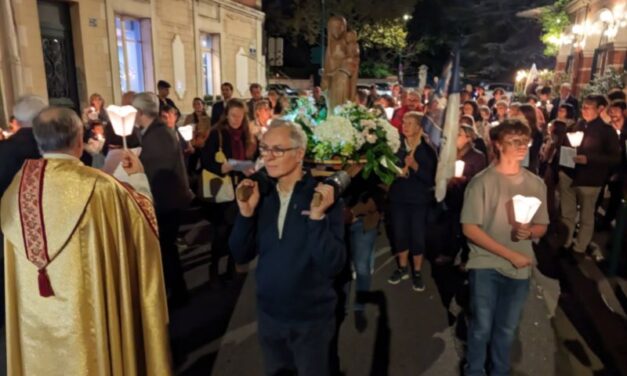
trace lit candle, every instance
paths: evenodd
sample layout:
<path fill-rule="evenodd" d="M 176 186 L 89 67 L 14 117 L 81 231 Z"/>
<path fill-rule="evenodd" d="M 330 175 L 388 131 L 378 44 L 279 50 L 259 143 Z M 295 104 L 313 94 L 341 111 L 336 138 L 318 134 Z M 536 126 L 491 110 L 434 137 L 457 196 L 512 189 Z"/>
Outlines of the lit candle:
<path fill-rule="evenodd" d="M 182 126 L 177 129 L 184 140 L 190 142 L 193 137 L 193 135 L 194 125 L 190 124 L 188 125 Z"/>
<path fill-rule="evenodd" d="M 461 160 L 457 160 L 455 163 L 455 177 L 457 177 L 458 178 L 463 176 L 464 166 L 465 168 L 465 162 Z"/>
<path fill-rule="evenodd" d="M 537 211 L 541 204 L 541 202 L 538 198 L 534 197 L 528 197 L 520 195 L 517 195 L 512 198 L 513 202 L 515 221 L 521 224 L 526 224 L 530 223 L 533 217 Z"/>
<path fill-rule="evenodd" d="M 584 132 L 580 131 L 576 131 L 578 132 L 571 132 L 567 133 L 567 136 L 572 147 L 576 148 L 580 146 L 582 142 L 584 136 Z"/>
<path fill-rule="evenodd" d="M 115 134 L 122 137 L 124 149 L 127 149 L 126 140 L 126 136 L 132 134 L 133 128 L 135 123 L 135 119 L 137 111 L 133 106 L 123 106 L 109 105 L 106 109 L 108 115 Z"/>

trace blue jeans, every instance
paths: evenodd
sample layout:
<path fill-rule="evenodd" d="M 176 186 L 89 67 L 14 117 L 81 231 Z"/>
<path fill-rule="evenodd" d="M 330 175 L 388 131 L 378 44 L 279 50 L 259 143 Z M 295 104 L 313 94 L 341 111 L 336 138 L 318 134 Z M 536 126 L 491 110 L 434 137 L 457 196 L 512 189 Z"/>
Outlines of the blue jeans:
<path fill-rule="evenodd" d="M 466 376 L 472 376 L 485 375 L 485 367 L 488 343 L 492 365 L 490 375 L 495 376 L 510 375 L 510 351 L 516 332 L 529 290 L 529 279 L 521 280 L 509 278 L 492 269 L 473 269 L 469 271 L 470 291 L 470 303 L 471 317 L 468 331 Z"/>
<path fill-rule="evenodd" d="M 370 290 L 372 271 L 374 267 L 374 247 L 378 232 L 377 228 L 375 228 L 364 232 L 363 219 L 359 219 L 350 226 L 350 238 L 352 261 L 356 276 L 356 292 L 367 292 Z M 354 310 L 364 310 L 364 304 L 360 300 L 357 294 L 358 298 L 355 303 Z"/>

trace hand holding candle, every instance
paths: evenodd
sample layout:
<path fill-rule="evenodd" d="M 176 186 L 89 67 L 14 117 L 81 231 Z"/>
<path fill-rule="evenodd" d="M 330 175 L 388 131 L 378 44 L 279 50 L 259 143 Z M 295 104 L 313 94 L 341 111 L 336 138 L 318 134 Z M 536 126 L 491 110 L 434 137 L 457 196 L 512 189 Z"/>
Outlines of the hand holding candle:
<path fill-rule="evenodd" d="M 127 148 L 126 141 L 126 137 L 132 133 L 134 127 L 137 110 L 131 106 L 123 106 L 109 105 L 106 109 L 108 115 L 115 134 L 123 138 L 123 144 L 125 151 Z"/>
<path fill-rule="evenodd" d="M 576 131 L 578 132 L 571 132 L 567 133 L 567 136 L 572 147 L 576 148 L 580 146 L 582 142 L 584 136 L 584 132 L 580 131 Z"/>

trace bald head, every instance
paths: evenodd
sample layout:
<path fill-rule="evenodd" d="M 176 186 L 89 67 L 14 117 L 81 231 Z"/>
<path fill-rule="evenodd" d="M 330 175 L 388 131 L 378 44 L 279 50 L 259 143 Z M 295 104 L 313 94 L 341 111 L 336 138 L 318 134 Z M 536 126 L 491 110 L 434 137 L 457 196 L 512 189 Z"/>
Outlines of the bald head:
<path fill-rule="evenodd" d="M 57 107 L 50 107 L 40 112 L 33 122 L 33 133 L 41 153 L 45 153 L 56 152 L 70 154 L 79 157 L 82 153 L 82 143 L 83 127 L 80 120 L 74 111 L 67 108 Z"/>

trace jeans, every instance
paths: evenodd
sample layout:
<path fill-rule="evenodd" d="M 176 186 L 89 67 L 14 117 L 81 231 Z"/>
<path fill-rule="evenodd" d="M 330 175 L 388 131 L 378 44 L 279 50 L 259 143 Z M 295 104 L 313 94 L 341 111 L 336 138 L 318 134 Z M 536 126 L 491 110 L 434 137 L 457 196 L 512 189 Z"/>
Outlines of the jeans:
<path fill-rule="evenodd" d="M 353 265 L 356 276 L 356 300 L 354 309 L 360 311 L 364 311 L 364 305 L 360 298 L 361 296 L 360 292 L 368 292 L 370 289 L 372 271 L 374 267 L 374 247 L 378 232 L 376 227 L 364 232 L 363 220 L 359 219 L 350 226 L 351 246 L 351 252 Z"/>
<path fill-rule="evenodd" d="M 473 269 L 469 271 L 470 289 L 470 307 L 471 315 L 468 334 L 466 376 L 485 375 L 485 365 L 488 343 L 492 365 L 490 375 L 495 376 L 510 375 L 510 351 L 516 332 L 529 290 L 529 279 L 520 280 L 507 277 L 492 269 Z"/>
<path fill-rule="evenodd" d="M 288 324 L 269 317 L 260 311 L 258 317 L 258 336 L 264 360 L 265 375 L 270 376 L 289 375 L 296 374 L 300 376 L 329 376 L 330 372 L 331 341 L 335 333 L 335 318 L 309 323 Z"/>

